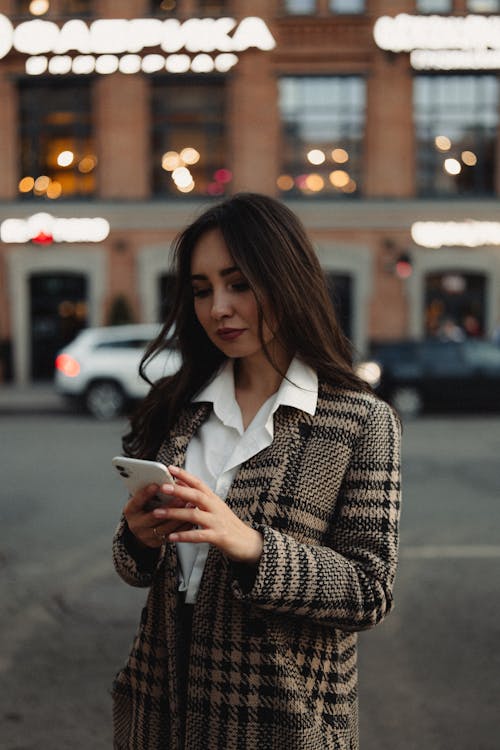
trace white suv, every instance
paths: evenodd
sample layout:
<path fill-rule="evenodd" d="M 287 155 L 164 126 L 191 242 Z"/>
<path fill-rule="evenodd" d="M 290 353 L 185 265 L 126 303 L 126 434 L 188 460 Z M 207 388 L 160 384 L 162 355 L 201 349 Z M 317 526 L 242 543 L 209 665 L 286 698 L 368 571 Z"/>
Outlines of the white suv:
<path fill-rule="evenodd" d="M 91 414 L 99 419 L 110 419 L 121 414 L 128 403 L 143 398 L 149 390 L 149 385 L 139 376 L 139 364 L 147 346 L 159 333 L 161 326 L 152 324 L 141 324 L 85 329 L 68 345 L 58 353 L 55 362 L 55 383 L 57 391 L 62 395 L 80 401 Z M 155 357 L 148 365 L 146 372 L 152 382 L 176 371 L 180 365 L 180 355 L 175 350 L 168 350 Z"/>

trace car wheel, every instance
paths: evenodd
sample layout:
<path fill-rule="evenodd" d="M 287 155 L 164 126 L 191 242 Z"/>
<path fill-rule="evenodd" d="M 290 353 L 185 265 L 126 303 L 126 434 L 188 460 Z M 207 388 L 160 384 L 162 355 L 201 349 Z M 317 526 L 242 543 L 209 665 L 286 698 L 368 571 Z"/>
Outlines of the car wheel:
<path fill-rule="evenodd" d="M 125 405 L 125 396 L 123 390 L 115 381 L 103 380 L 94 382 L 88 387 L 85 398 L 85 404 L 88 412 L 98 419 L 103 420 L 111 419 L 121 414 Z"/>
<path fill-rule="evenodd" d="M 402 387 L 401 386 L 393 391 L 391 401 L 395 409 L 401 416 L 414 417 L 421 413 L 423 406 L 423 401 L 419 391 L 414 387 L 408 386 Z"/>

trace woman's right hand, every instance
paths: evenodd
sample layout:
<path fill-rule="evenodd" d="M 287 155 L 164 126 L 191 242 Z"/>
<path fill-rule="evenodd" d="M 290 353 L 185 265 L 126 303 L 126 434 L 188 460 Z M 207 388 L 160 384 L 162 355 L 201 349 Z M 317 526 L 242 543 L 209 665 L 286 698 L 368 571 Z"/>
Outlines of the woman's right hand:
<path fill-rule="evenodd" d="M 141 545 L 154 549 L 161 547 L 165 542 L 167 536 L 175 531 L 190 530 L 193 525 L 172 521 L 168 523 L 162 522 L 160 534 L 155 533 L 155 529 L 158 525 L 158 520 L 153 514 L 153 509 L 148 509 L 147 504 L 159 491 L 159 485 L 151 484 L 141 490 L 129 499 L 123 511 L 129 529 Z M 186 505 L 177 498 L 171 497 L 167 502 L 174 507 L 182 508 Z"/>

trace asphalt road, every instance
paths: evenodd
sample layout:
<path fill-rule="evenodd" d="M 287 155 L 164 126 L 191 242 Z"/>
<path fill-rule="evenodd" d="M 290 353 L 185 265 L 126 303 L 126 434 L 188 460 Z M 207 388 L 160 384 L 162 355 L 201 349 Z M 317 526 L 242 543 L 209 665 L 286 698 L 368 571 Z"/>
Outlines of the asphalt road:
<path fill-rule="evenodd" d="M 111 470 L 110 458 L 120 451 L 120 438 L 125 425 L 121 420 L 106 424 L 63 413 L 0 415 L 0 593 L 0 750 L 102 750 L 111 748 L 109 688 L 114 674 L 125 660 L 145 593 L 128 587 L 114 575 L 108 546 L 123 502 L 122 488 Z M 362 750 L 500 750 L 500 416 L 490 417 L 423 418 L 406 424 L 404 435 L 404 503 L 400 567 L 396 587 L 396 609 L 382 625 L 360 636 L 360 713 Z"/>

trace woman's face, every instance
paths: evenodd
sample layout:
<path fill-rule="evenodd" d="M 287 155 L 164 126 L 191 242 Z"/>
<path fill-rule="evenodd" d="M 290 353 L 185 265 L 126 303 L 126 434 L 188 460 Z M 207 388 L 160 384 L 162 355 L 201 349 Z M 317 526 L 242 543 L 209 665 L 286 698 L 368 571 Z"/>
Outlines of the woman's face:
<path fill-rule="evenodd" d="M 235 264 L 219 230 L 215 229 L 207 232 L 198 240 L 193 252 L 191 262 L 191 280 L 194 299 L 194 309 L 199 322 L 209 338 L 228 358 L 247 358 L 263 352 L 259 332 L 258 309 L 255 296 L 246 279 Z M 266 321 L 269 317 L 264 308 L 263 339 L 266 344 L 272 341 L 274 336 Z"/>

